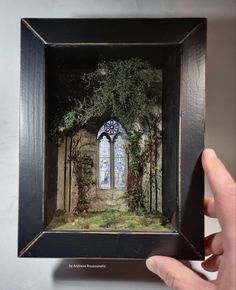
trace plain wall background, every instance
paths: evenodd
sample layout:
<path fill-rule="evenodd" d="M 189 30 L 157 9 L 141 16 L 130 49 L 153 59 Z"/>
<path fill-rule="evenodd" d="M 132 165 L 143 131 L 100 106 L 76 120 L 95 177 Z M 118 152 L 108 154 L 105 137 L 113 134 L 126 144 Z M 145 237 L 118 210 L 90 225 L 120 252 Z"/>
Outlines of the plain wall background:
<path fill-rule="evenodd" d="M 206 146 L 213 147 L 229 169 L 231 174 L 235 176 L 235 150 L 236 146 L 235 141 L 235 54 L 235 0 L 182 0 L 175 1 L 167 0 L 86 0 L 82 1 L 78 0 L 41 0 L 36 1 L 24 0 L 0 0 L 0 290 L 59 289 L 129 289 L 167 289 L 157 278 L 146 270 L 143 262 L 105 261 L 107 268 L 103 270 L 70 270 L 67 265 L 72 261 L 51 259 L 17 259 L 17 219 L 18 197 L 18 139 L 20 60 L 20 18 L 27 17 L 142 17 L 208 17 L 207 53 L 207 73 Z M 220 229 L 218 223 L 212 219 L 206 219 L 206 235 Z M 211 193 L 206 183 L 206 195 Z M 194 262 L 195 267 L 199 269 L 199 263 Z M 214 274 L 208 276 L 214 279 Z M 75 259 L 76 264 L 81 263 Z"/>

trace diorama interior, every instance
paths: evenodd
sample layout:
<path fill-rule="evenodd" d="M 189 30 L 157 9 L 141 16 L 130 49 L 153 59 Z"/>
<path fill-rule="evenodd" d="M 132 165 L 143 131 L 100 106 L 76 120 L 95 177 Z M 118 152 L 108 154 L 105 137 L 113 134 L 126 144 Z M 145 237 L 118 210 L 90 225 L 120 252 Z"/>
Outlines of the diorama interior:
<path fill-rule="evenodd" d="M 178 172 L 179 88 L 179 55 L 178 48 L 174 46 L 110 45 L 65 46 L 47 47 L 46 52 L 47 65 L 46 88 L 47 103 L 46 108 L 46 154 L 44 210 L 44 223 L 46 228 L 53 230 L 114 231 L 172 231 L 176 229 L 178 217 Z"/>

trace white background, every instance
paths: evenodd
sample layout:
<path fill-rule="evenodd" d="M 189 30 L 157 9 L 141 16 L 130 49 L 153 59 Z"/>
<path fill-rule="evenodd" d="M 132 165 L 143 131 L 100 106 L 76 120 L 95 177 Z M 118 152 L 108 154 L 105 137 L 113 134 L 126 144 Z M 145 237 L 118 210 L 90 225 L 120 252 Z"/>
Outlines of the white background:
<path fill-rule="evenodd" d="M 0 290 L 76 289 L 168 289 L 157 278 L 146 270 L 143 262 L 127 262 L 117 261 L 103 262 L 108 267 L 104 270 L 71 270 L 67 267 L 71 261 L 55 259 L 17 259 L 17 219 L 18 197 L 18 139 L 20 59 L 20 18 L 27 17 L 197 17 L 208 17 L 207 77 L 206 146 L 213 147 L 235 177 L 235 131 L 235 35 L 235 0 L 180 0 L 176 1 L 164 0 L 160 1 L 156 0 L 87 0 L 83 1 L 77 0 L 39 0 L 35 1 L 25 0 L 0 0 Z M 211 219 L 206 219 L 206 234 L 219 230 L 218 224 Z M 210 194 L 208 186 L 206 184 L 206 194 Z M 78 264 L 82 262 L 76 260 L 72 263 Z M 199 267 L 199 263 L 195 263 L 195 267 Z"/>

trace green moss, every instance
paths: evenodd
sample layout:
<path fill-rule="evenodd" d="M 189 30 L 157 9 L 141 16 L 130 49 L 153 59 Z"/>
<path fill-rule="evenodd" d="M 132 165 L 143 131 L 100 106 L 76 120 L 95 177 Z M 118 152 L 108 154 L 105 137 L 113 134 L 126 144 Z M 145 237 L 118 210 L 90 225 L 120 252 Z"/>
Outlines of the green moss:
<path fill-rule="evenodd" d="M 98 230 L 121 231 L 151 231 L 155 230 L 164 231 L 169 231 L 174 230 L 170 224 L 162 225 L 161 220 L 161 214 L 155 215 L 153 214 L 149 216 L 139 215 L 133 212 L 123 212 L 112 210 L 108 210 L 101 212 L 94 212 L 84 213 L 80 215 L 75 216 L 70 222 L 65 223 L 62 217 L 55 216 L 52 222 L 47 229 L 62 230 L 77 230 L 94 231 Z"/>

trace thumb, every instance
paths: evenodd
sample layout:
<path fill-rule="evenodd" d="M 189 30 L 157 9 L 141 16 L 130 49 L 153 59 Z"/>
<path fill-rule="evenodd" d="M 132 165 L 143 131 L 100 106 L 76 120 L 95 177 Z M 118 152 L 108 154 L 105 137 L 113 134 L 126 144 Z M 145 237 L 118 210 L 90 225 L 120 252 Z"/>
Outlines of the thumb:
<path fill-rule="evenodd" d="M 146 260 L 146 265 L 149 270 L 159 276 L 164 281 L 166 285 L 172 289 L 177 290 L 189 290 L 213 289 L 211 283 L 201 278 L 194 272 L 180 262 L 172 258 L 161 256 L 152 256 Z"/>

